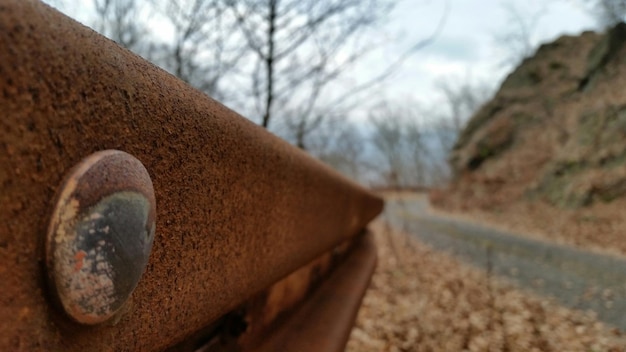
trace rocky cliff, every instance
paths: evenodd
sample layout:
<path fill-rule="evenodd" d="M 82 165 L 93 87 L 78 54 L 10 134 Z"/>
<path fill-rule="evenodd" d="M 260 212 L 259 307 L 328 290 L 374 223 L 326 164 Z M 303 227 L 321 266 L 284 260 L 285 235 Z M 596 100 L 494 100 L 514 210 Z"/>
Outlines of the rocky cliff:
<path fill-rule="evenodd" d="M 541 200 L 560 208 L 576 209 L 598 203 L 607 203 L 626 196 L 626 44 L 626 24 L 621 24 L 602 34 L 586 32 L 578 36 L 564 36 L 551 43 L 542 45 L 533 57 L 527 59 L 505 79 L 496 95 L 473 116 L 459 138 L 450 158 L 456 176 L 448 197 L 485 209 L 494 209 L 512 202 Z"/>

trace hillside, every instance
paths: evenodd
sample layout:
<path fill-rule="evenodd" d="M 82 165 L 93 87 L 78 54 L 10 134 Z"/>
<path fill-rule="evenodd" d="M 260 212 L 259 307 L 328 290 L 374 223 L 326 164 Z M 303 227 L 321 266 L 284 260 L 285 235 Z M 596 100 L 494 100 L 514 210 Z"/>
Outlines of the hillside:
<path fill-rule="evenodd" d="M 433 203 L 449 210 L 469 212 L 481 218 L 526 231 L 537 233 L 582 246 L 615 249 L 621 253 L 626 253 L 623 231 L 626 227 L 626 220 L 622 210 L 626 208 L 626 90 L 626 24 L 621 24 L 602 34 L 586 32 L 578 36 L 564 36 L 539 48 L 534 56 L 525 60 L 507 77 L 494 97 L 473 116 L 460 136 L 450 158 L 456 178 L 447 191 L 433 195 Z"/>

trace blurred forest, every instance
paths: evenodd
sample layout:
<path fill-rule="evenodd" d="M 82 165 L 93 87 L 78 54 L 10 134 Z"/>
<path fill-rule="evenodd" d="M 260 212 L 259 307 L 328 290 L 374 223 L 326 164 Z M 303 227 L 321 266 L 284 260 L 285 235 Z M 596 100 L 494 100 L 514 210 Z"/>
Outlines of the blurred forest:
<path fill-rule="evenodd" d="M 90 27 L 155 64 L 354 179 L 371 186 L 413 188 L 440 186 L 447 183 L 452 176 L 447 158 L 471 115 L 493 96 L 498 82 L 480 82 L 470 78 L 442 77 L 435 86 L 443 100 L 427 105 L 410 101 L 389 100 L 380 92 L 381 84 L 393 81 L 394 75 L 407 59 L 435 41 L 446 23 L 453 1 L 444 1 L 438 25 L 394 57 L 390 57 L 386 66 L 368 70 L 369 76 L 362 76 L 364 62 L 383 44 L 374 33 L 391 20 L 391 14 L 399 0 L 171 0 L 167 1 L 109 0 L 50 0 L 51 4 L 70 14 L 83 13 L 81 20 Z M 537 45 L 531 39 L 535 27 L 541 19 L 541 9 L 527 14 L 504 0 L 501 4 L 510 17 L 510 27 L 494 35 L 495 42 L 507 51 L 502 64 L 512 68 L 534 53 Z M 623 19 L 626 1 L 598 0 L 579 0 L 597 17 L 600 28 Z M 356 107 L 365 107 L 367 116 L 357 116 Z"/>

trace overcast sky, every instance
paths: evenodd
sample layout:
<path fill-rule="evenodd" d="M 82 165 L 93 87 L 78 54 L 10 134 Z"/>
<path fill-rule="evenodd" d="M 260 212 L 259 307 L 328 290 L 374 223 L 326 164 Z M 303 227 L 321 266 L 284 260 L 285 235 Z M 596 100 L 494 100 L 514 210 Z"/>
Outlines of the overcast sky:
<path fill-rule="evenodd" d="M 390 83 L 384 86 L 386 94 L 391 97 L 429 102 L 438 99 L 434 83 L 442 77 L 449 79 L 465 79 L 485 81 L 495 85 L 513 68 L 509 65 L 503 65 L 508 54 L 495 40 L 496 36 L 516 27 L 506 6 L 513 7 L 531 24 L 535 18 L 536 25 L 531 30 L 531 37 L 534 44 L 549 42 L 564 34 L 576 35 L 585 30 L 593 30 L 596 24 L 580 0 L 553 0 L 549 1 L 527 0 L 449 0 L 449 11 L 444 28 L 434 43 L 417 52 L 406 61 L 402 68 Z M 393 20 L 387 31 L 396 37 L 393 50 L 400 51 L 409 46 L 411 41 L 433 32 L 444 12 L 445 0 L 405 0 L 400 2 L 393 14 Z"/>
<path fill-rule="evenodd" d="M 391 79 L 376 89 L 376 94 L 391 102 L 410 101 L 426 106 L 436 106 L 441 97 L 436 88 L 436 82 L 445 79 L 449 81 L 460 80 L 480 81 L 496 87 L 513 67 L 507 59 L 511 53 L 495 40 L 498 35 L 519 29 L 510 10 L 514 9 L 527 26 L 533 45 L 549 42 L 564 34 L 576 35 L 585 30 L 596 28 L 594 20 L 584 6 L 583 0 L 453 0 L 415 0 L 399 0 L 388 24 L 378 32 L 374 42 L 383 43 L 380 50 L 363 62 L 355 73 L 356 79 L 376 76 L 385 67 L 419 39 L 428 37 L 434 32 L 444 15 L 445 24 L 434 42 L 411 55 Z M 65 0 L 62 9 L 71 16 L 89 24 L 92 0 Z M 151 23 L 158 28 L 159 21 L 153 17 Z M 357 117 L 367 116 L 367 111 L 362 111 Z M 157 29 L 161 37 L 168 36 Z"/>

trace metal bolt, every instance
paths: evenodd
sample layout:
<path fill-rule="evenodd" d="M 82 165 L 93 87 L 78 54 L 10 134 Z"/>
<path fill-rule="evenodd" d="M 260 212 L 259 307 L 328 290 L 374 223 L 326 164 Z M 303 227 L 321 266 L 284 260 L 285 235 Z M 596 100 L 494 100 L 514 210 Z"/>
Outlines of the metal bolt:
<path fill-rule="evenodd" d="M 49 282 L 56 299 L 72 320 L 85 324 L 98 324 L 114 316 L 124 305 L 131 295 L 146 268 L 154 237 L 156 214 L 155 198 L 152 184 L 148 172 L 139 160 L 124 152 L 113 150 L 107 150 L 90 155 L 73 168 L 66 177 L 58 193 L 46 240 L 46 262 Z"/>

